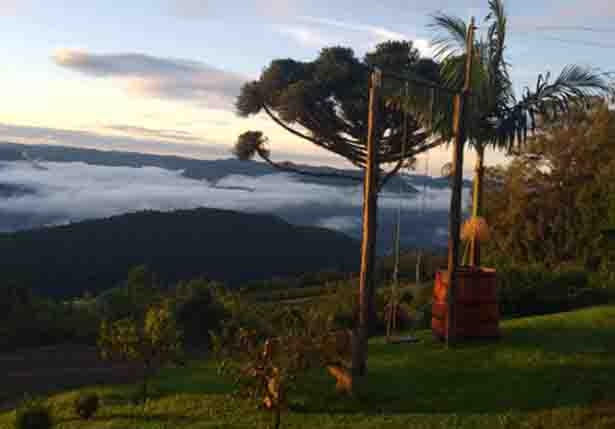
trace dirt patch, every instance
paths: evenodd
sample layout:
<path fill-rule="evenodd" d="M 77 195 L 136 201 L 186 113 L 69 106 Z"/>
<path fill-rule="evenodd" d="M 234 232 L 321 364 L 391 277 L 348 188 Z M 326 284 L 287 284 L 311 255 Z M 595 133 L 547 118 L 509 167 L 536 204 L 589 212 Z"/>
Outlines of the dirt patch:
<path fill-rule="evenodd" d="M 31 350 L 26 350 L 13 353 L 0 353 L 0 410 L 11 408 L 26 394 L 35 395 L 91 385 L 119 384 L 134 383 L 138 378 L 139 370 L 132 365 L 106 362 L 99 358 L 96 348 L 76 345 L 64 345 Z"/>

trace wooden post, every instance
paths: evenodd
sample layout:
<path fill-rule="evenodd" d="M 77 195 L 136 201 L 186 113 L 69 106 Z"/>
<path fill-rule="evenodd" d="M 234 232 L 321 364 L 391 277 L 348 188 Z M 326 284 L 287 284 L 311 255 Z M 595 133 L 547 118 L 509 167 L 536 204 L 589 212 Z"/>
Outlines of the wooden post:
<path fill-rule="evenodd" d="M 353 376 L 363 376 L 366 371 L 367 354 L 370 320 L 373 309 L 374 291 L 374 280 L 375 250 L 377 226 L 377 199 L 379 175 L 378 160 L 378 149 L 377 120 L 379 100 L 379 94 L 382 78 L 381 72 L 377 69 L 371 74 L 370 83 L 367 154 L 364 184 L 363 229 L 363 236 L 361 252 L 361 263 L 359 301 L 359 317 L 358 326 L 356 326 L 353 344 L 352 369 Z"/>
<path fill-rule="evenodd" d="M 483 186 L 484 184 L 484 155 L 485 147 L 480 147 L 476 149 L 477 157 L 475 171 L 473 194 L 473 209 L 472 216 L 476 218 L 482 215 Z M 472 240 L 470 259 L 470 266 L 476 267 L 480 267 L 481 260 L 480 243 L 481 242 L 477 239 Z"/>
<path fill-rule="evenodd" d="M 446 331 L 447 347 L 453 345 L 455 341 L 456 327 L 456 273 L 458 269 L 459 261 L 461 214 L 462 213 L 463 163 L 464 146 L 466 138 L 465 109 L 466 99 L 471 89 L 471 82 L 474 38 L 475 22 L 473 17 L 467 34 L 466 57 L 465 82 L 462 94 L 457 95 L 455 99 L 454 130 L 455 134 L 453 160 L 453 180 L 450 213 L 448 267 L 448 282 L 449 286 L 447 298 L 448 312 Z"/>

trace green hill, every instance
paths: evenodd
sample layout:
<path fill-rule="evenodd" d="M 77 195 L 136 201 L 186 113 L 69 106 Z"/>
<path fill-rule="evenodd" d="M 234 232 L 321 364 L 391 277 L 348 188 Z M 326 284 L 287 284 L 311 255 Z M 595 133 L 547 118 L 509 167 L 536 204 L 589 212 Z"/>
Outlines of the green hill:
<path fill-rule="evenodd" d="M 322 228 L 295 226 L 269 215 L 248 214 L 222 210 L 202 209 L 167 212 L 142 212 L 60 226 L 0 235 L 0 260 L 1 280 L 5 283 L 28 287 L 46 295 L 61 297 L 79 295 L 85 291 L 96 292 L 115 286 L 123 280 L 131 267 L 143 264 L 158 274 L 163 283 L 202 276 L 236 286 L 244 282 L 327 270 L 356 271 L 359 258 L 359 243 L 344 234 Z"/>

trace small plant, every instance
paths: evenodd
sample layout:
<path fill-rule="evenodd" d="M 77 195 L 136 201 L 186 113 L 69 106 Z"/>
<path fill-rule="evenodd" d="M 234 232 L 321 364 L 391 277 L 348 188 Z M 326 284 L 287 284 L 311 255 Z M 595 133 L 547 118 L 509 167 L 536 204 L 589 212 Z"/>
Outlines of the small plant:
<path fill-rule="evenodd" d="M 99 399 L 98 395 L 93 393 L 89 394 L 82 394 L 75 400 L 74 405 L 75 413 L 81 418 L 85 420 L 90 418 L 97 412 L 99 405 Z"/>
<path fill-rule="evenodd" d="M 50 429 L 53 425 L 51 414 L 49 410 L 42 402 L 30 399 L 26 399 L 16 412 L 15 429 Z"/>
<path fill-rule="evenodd" d="M 352 381 L 349 370 L 351 347 L 351 335 L 349 331 L 331 332 L 331 321 L 319 313 L 314 311 L 303 314 L 293 311 L 283 313 L 279 322 L 283 324 L 279 329 L 288 335 L 264 339 L 254 330 L 236 326 L 227 326 L 219 336 L 211 332 L 213 349 L 219 360 L 219 369 L 234 375 L 243 392 L 273 414 L 272 428 L 280 428 L 281 414 L 288 406 L 288 394 L 300 388 L 301 375 L 313 368 L 326 368 L 330 375 L 337 379 L 337 391 L 352 393 Z"/>
<path fill-rule="evenodd" d="M 475 254 L 478 243 L 483 243 L 488 241 L 490 237 L 490 232 L 488 224 L 484 218 L 475 216 L 467 220 L 463 225 L 461 232 L 461 238 L 465 243 L 465 248 L 463 258 L 463 265 L 470 266 L 475 266 Z"/>
<path fill-rule="evenodd" d="M 167 304 L 151 306 L 147 311 L 143 319 L 129 318 L 110 323 L 104 320 L 101 326 L 98 346 L 104 359 L 117 359 L 138 362 L 142 371 L 142 397 L 145 402 L 148 395 L 148 384 L 149 380 L 157 369 L 167 364 L 179 362 L 182 352 L 182 333 L 178 330 L 176 321 Z"/>

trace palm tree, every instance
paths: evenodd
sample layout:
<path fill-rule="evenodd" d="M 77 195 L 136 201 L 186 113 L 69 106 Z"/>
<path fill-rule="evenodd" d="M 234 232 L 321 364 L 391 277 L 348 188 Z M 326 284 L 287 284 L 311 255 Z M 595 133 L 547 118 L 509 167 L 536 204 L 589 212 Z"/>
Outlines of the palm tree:
<path fill-rule="evenodd" d="M 467 142 L 477 153 L 473 193 L 472 216 L 479 217 L 482 213 L 483 175 L 486 149 L 490 147 L 510 151 L 526 142 L 528 135 L 534 132 L 542 123 L 555 121 L 561 114 L 567 113 L 573 106 L 587 105 L 592 98 L 604 96 L 611 91 L 605 75 L 577 65 L 568 65 L 553 81 L 549 73 L 539 75 L 534 89 L 526 88 L 519 100 L 515 96 L 509 71 L 510 65 L 505 58 L 507 29 L 507 18 L 503 0 L 489 0 L 489 13 L 485 19 L 487 29 L 483 36 L 475 41 L 473 49 L 472 92 L 466 110 Z M 466 38 L 469 26 L 463 19 L 440 13 L 433 16 L 432 28 L 437 32 L 433 44 L 436 59 L 441 61 L 440 80 L 452 88 L 461 88 L 465 78 Z M 452 137 L 452 112 L 448 104 L 436 108 L 441 120 L 434 124 L 442 135 Z M 480 266 L 480 252 L 478 243 L 473 243 L 469 265 Z"/>

